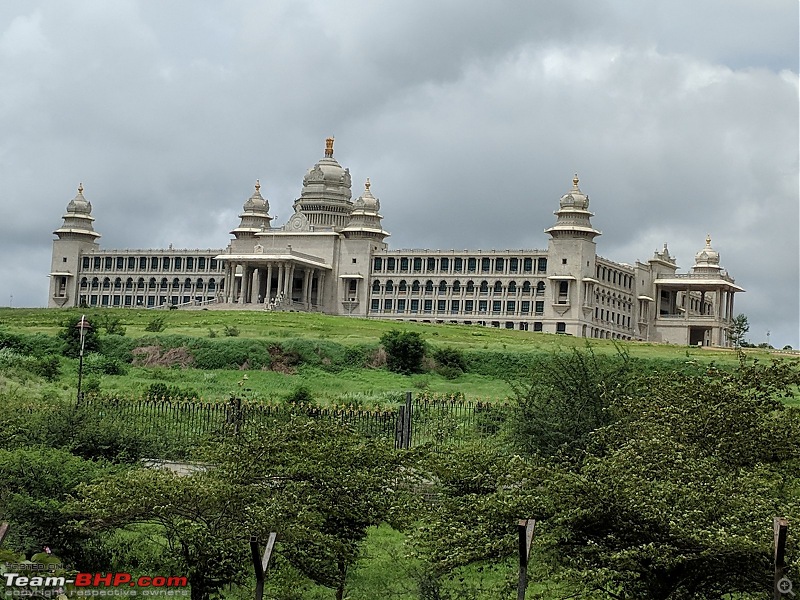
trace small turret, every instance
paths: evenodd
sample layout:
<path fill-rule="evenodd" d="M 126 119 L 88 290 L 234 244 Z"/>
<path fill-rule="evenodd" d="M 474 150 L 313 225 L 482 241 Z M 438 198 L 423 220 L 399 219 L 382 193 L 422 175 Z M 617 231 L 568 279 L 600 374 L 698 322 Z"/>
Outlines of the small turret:
<path fill-rule="evenodd" d="M 255 191 L 247 201 L 243 204 L 243 211 L 240 215 L 241 221 L 239 226 L 230 232 L 237 239 L 253 238 L 255 234 L 270 228 L 270 223 L 272 218 L 269 214 L 269 202 L 260 193 L 260 181 L 256 179 Z"/>
<path fill-rule="evenodd" d="M 376 239 L 382 242 L 390 234 L 382 228 L 382 217 L 379 213 L 380 207 L 380 201 L 372 193 L 370 189 L 371 185 L 367 178 L 364 192 L 356 199 L 346 227 L 342 230 L 345 236 L 351 239 Z"/>
<path fill-rule="evenodd" d="M 63 223 L 61 227 L 53 232 L 57 236 L 59 240 L 76 240 L 94 243 L 97 238 L 101 237 L 100 234 L 94 231 L 93 224 L 94 219 L 91 215 L 92 207 L 91 203 L 84 198 L 83 193 L 83 187 L 81 182 L 78 188 L 78 193 L 67 205 L 66 212 L 63 216 Z"/>

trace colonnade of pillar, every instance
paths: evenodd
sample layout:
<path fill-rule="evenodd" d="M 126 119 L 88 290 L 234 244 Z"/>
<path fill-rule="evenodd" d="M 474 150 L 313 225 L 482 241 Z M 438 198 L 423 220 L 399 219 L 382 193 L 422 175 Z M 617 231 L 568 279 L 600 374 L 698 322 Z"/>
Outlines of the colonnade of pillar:
<path fill-rule="evenodd" d="M 226 266 L 225 274 L 226 302 L 241 304 L 266 304 L 280 299 L 290 302 L 298 302 L 305 310 L 310 310 L 314 304 L 320 304 L 324 281 L 324 271 L 287 261 L 262 263 L 240 262 L 229 262 Z M 295 275 L 302 275 L 302 283 L 300 295 L 293 297 Z M 237 277 L 237 271 L 241 271 L 241 278 Z M 315 290 L 318 297 L 313 298 Z M 317 284 L 315 289 L 314 284 L 315 279 Z M 238 285 L 236 279 L 240 279 Z"/>

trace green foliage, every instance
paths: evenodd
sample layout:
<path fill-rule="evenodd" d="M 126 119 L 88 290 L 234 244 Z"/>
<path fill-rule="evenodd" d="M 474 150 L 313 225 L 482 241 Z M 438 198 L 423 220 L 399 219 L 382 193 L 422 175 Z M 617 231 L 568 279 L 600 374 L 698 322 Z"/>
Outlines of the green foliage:
<path fill-rule="evenodd" d="M 34 356 L 21 354 L 9 347 L 4 348 L 0 348 L 0 365 L 7 373 L 13 370 L 25 371 L 43 378 L 48 381 L 56 381 L 59 377 L 61 373 L 61 367 L 60 362 L 57 356 Z"/>
<path fill-rule="evenodd" d="M 148 400 L 167 400 L 176 401 L 189 399 L 198 397 L 197 393 L 194 389 L 177 386 L 171 386 L 161 382 L 157 382 L 148 386 L 145 396 Z"/>
<path fill-rule="evenodd" d="M 621 351 L 616 357 L 596 356 L 591 347 L 584 350 L 574 349 L 570 352 L 536 357 L 527 378 L 514 384 L 513 415 L 508 422 L 511 441 L 515 448 L 529 455 L 551 456 L 559 452 L 569 456 L 578 456 L 586 449 L 592 433 L 599 428 L 610 423 L 614 415 L 609 409 L 616 399 L 620 399 L 630 392 L 635 380 L 635 373 L 628 355 Z"/>
<path fill-rule="evenodd" d="M 99 338 L 99 352 L 106 357 L 122 363 L 131 363 L 133 359 L 132 354 L 133 349 L 139 345 L 138 340 L 120 335 L 104 335 Z"/>
<path fill-rule="evenodd" d="M 150 332 L 163 332 L 166 328 L 166 324 L 164 316 L 157 316 L 152 318 L 145 328 L 145 331 Z"/>
<path fill-rule="evenodd" d="M 99 353 L 92 352 L 84 357 L 84 374 L 109 375 L 124 375 L 127 371 L 127 365 L 124 363 L 114 358 L 111 358 Z"/>
<path fill-rule="evenodd" d="M 62 558 L 87 568 L 100 565 L 103 560 L 103 553 L 98 551 L 98 544 L 93 532 L 78 529 L 69 521 L 66 509 L 68 499 L 82 483 L 91 481 L 110 471 L 101 463 L 81 459 L 62 449 L 31 449 L 0 450 L 0 521 L 6 521 L 12 524 L 4 544 L 7 548 L 28 555 L 38 552 L 46 545 Z"/>
<path fill-rule="evenodd" d="M 727 331 L 729 339 L 737 349 L 742 346 L 745 341 L 745 336 L 750 329 L 748 317 L 743 314 L 739 314 L 732 319 Z"/>
<path fill-rule="evenodd" d="M 310 404 L 314 402 L 313 395 L 307 386 L 300 385 L 291 392 L 286 398 L 286 402 L 298 404 Z"/>
<path fill-rule="evenodd" d="M 239 336 L 240 332 L 238 328 L 234 325 L 224 325 L 224 335 L 228 337 L 234 337 Z"/>
<path fill-rule="evenodd" d="M 82 315 L 76 314 L 72 314 L 66 318 L 58 335 L 64 344 L 63 352 L 66 357 L 76 358 L 79 356 L 81 348 L 81 330 L 78 326 L 82 318 Z M 88 317 L 86 321 L 90 326 L 86 331 L 84 337 L 84 354 L 91 352 L 95 352 L 99 350 L 99 340 L 96 326 Z"/>
<path fill-rule="evenodd" d="M 422 371 L 422 365 L 426 350 L 425 343 L 420 333 L 394 329 L 382 335 L 379 341 L 387 353 L 387 365 L 390 371 L 405 374 L 418 373 Z"/>
<path fill-rule="evenodd" d="M 122 325 L 122 320 L 119 316 L 105 312 L 100 314 L 95 317 L 95 321 L 98 327 L 102 327 L 107 335 L 125 336 L 126 332 L 126 328 Z"/>
<path fill-rule="evenodd" d="M 218 334 L 217 333 L 215 329 L 209 328 L 208 331 L 208 337 L 211 338 L 216 338 Z"/>
<path fill-rule="evenodd" d="M 436 363 L 436 372 L 447 379 L 456 379 L 467 370 L 467 364 L 463 352 L 458 349 L 450 347 L 436 348 L 433 353 L 433 357 Z"/>

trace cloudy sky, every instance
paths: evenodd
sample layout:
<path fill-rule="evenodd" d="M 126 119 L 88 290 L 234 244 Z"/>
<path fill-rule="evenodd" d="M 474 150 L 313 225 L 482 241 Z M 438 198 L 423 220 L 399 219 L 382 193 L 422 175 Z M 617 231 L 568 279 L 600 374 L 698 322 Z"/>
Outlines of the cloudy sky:
<path fill-rule="evenodd" d="M 257 178 L 279 224 L 288 220 L 305 171 L 323 156 L 325 136 L 336 135 L 335 157 L 353 173 L 355 196 L 367 176 L 380 200 L 392 248 L 545 248 L 553 211 L 577 171 L 602 234 L 597 253 L 622 263 L 648 259 L 665 241 L 685 272 L 709 232 L 725 266 L 747 292 L 737 297 L 736 311 L 749 315 L 752 340 L 799 347 L 798 84 L 798 4 L 796 0 L 679 0 L 668 2 L 593 0 L 467 2 L 463 1 L 180 0 L 4 0 L 0 5 L 0 246 L 0 305 L 45 306 L 52 234 L 81 181 L 106 248 L 224 247 Z"/>

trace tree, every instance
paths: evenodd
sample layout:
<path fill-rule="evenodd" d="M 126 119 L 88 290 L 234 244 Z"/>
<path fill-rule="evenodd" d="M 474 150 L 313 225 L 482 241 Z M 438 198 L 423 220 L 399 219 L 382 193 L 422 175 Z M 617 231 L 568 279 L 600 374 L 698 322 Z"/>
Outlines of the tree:
<path fill-rule="evenodd" d="M 568 353 L 561 352 L 536 357 L 524 378 L 513 383 L 514 396 L 512 400 L 513 415 L 509 422 L 509 432 L 512 444 L 516 449 L 530 455 L 551 456 L 558 452 L 573 456 L 581 454 L 587 445 L 593 431 L 611 422 L 615 414 L 609 408 L 617 398 L 629 393 L 635 381 L 635 372 L 632 360 L 620 347 L 613 356 L 597 356 L 590 346 L 584 349 L 574 348 Z"/>
<path fill-rule="evenodd" d="M 381 336 L 380 341 L 387 354 L 387 365 L 390 371 L 403 374 L 409 374 L 421 372 L 426 349 L 424 341 L 419 333 L 410 331 L 392 330 Z"/>
<path fill-rule="evenodd" d="M 732 319 L 727 331 L 729 339 L 733 344 L 736 349 L 742 346 L 745 341 L 745 336 L 749 329 L 749 324 L 747 316 L 744 314 L 739 314 Z"/>
<path fill-rule="evenodd" d="M 606 409 L 614 416 L 586 436 L 584 447 L 575 455 L 537 453 L 522 466 L 497 451 L 492 455 L 454 458 L 449 472 L 434 469 L 432 479 L 442 482 L 442 500 L 418 533 L 417 543 L 438 573 L 448 573 L 465 564 L 503 561 L 516 552 L 514 526 L 517 518 L 537 518 L 536 551 L 569 597 L 661 600 L 720 599 L 730 595 L 762 593 L 771 586 L 772 516 L 800 517 L 800 409 L 782 402 L 781 397 L 797 397 L 800 369 L 797 362 L 749 363 L 743 357 L 738 369 L 724 372 L 712 366 L 700 372 L 639 373 L 623 393 L 613 395 Z"/>
<path fill-rule="evenodd" d="M 66 357 L 75 358 L 79 357 L 81 346 L 81 331 L 78 324 L 84 316 L 72 313 L 62 324 L 62 329 L 58 335 L 65 345 L 63 352 Z M 99 342 L 97 329 L 89 318 L 86 319 L 90 326 L 85 332 L 84 341 L 84 354 L 99 351 Z"/>
<path fill-rule="evenodd" d="M 248 540 L 254 535 L 265 541 L 272 530 L 280 534 L 276 554 L 313 581 L 336 590 L 336 598 L 342 600 L 348 571 L 358 558 L 360 545 L 369 527 L 396 517 L 403 504 L 397 487 L 403 455 L 381 440 L 366 438 L 344 425 L 298 417 L 250 428 L 234 436 L 219 439 L 205 450 L 201 459 L 214 467 L 181 477 L 167 472 L 137 469 L 83 488 L 74 508 L 81 521 L 93 529 L 117 529 L 143 523 L 157 525 L 157 535 L 167 540 L 168 551 L 160 557 L 162 567 L 187 575 L 193 600 L 208 600 L 226 584 L 243 582 L 251 569 Z"/>
<path fill-rule="evenodd" d="M 225 477 L 271 503 L 273 524 L 281 537 L 277 551 L 292 565 L 316 583 L 334 589 L 337 600 L 344 598 L 347 574 L 359 557 L 361 542 L 365 539 L 369 527 L 388 521 L 399 523 L 402 519 L 407 496 L 399 485 L 406 454 L 396 452 L 387 441 L 361 435 L 349 426 L 294 416 L 288 423 L 258 427 L 212 448 L 205 459 L 215 464 L 217 476 Z"/>

